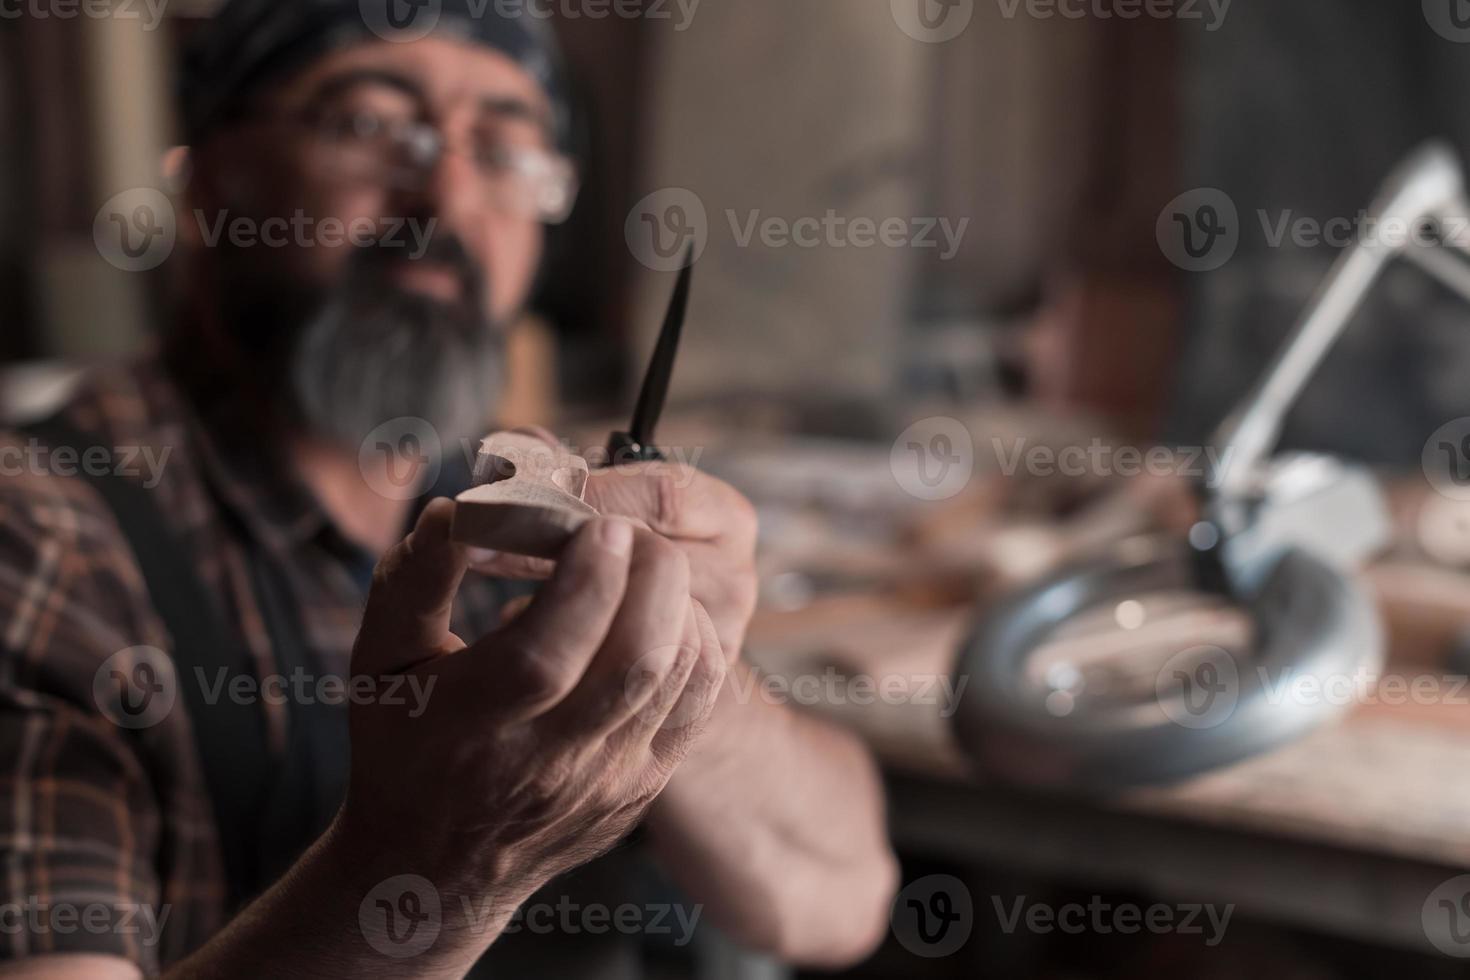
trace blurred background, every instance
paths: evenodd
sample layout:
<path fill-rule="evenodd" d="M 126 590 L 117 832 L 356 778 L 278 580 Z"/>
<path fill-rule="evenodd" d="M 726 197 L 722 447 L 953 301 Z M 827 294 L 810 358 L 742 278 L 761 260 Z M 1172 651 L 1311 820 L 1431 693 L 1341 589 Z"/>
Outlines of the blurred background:
<path fill-rule="evenodd" d="M 747 491 L 762 510 L 763 598 L 748 653 L 770 671 L 948 680 L 971 623 L 993 603 L 1084 552 L 1140 530 L 1190 525 L 1189 459 L 1258 377 L 1352 234 L 1351 227 L 1393 165 L 1429 137 L 1470 148 L 1470 7 L 1461 0 L 1086 0 L 644 0 L 635 16 L 586 17 L 586 5 L 552 4 L 575 78 L 583 193 L 570 221 L 556 229 L 535 304 L 515 331 L 503 422 L 539 422 L 589 446 L 629 409 L 686 240 L 695 242 L 698 274 L 664 438 Z M 1307 978 L 1470 975 L 1470 899 L 1460 945 L 1435 942 L 1436 888 L 1470 871 L 1470 701 L 1357 705 L 1343 725 L 1265 756 L 1176 785 L 1084 800 L 1003 788 L 973 763 L 949 729 L 954 706 L 919 701 L 813 704 L 868 734 L 891 772 L 894 837 L 906 864 L 893 937 L 857 977 L 1233 977 L 1248 973 Z M 114 16 L 38 16 L 15 3 L 0 18 L 0 403 L 21 413 L 80 364 L 143 350 L 169 303 L 168 268 L 134 274 L 105 261 L 94 233 L 107 201 L 130 188 L 162 186 L 159 160 L 178 137 L 169 80 L 181 38 L 212 10 L 210 0 L 168 0 L 156 25 L 150 6 L 118 0 Z M 1470 665 L 1470 527 L 1461 502 L 1436 493 L 1420 462 L 1435 431 L 1470 414 L 1470 308 L 1420 270 L 1391 269 L 1292 413 L 1282 444 L 1371 463 L 1391 490 L 1396 537 L 1368 575 L 1389 631 L 1391 671 L 1452 679 Z M 910 432 L 950 433 L 967 470 L 957 490 L 926 493 L 895 462 Z M 1174 217 L 1223 199 L 1232 209 L 1202 257 L 1186 249 Z M 898 922 L 907 903 L 963 917 L 964 941 L 934 943 Z M 1026 449 L 1098 445 L 1109 453 L 1076 473 L 1011 461 Z M 1016 906 L 1108 908 L 1075 930 L 1013 917 Z M 1119 448 L 1179 452 L 1159 473 L 1122 466 Z M 1120 929 L 1116 910 L 1167 910 L 1171 927 Z M 720 967 L 731 976 L 780 976 L 781 967 L 736 956 Z M 1216 936 L 1204 907 L 1234 911 Z M 816 237 L 801 245 L 789 230 L 804 219 Z M 857 227 L 892 225 L 892 245 Z"/>

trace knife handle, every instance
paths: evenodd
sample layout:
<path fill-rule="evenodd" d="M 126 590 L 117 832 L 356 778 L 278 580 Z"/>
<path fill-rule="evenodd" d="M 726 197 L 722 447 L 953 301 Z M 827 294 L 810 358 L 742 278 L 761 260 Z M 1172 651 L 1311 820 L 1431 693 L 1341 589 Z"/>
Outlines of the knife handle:
<path fill-rule="evenodd" d="M 656 447 L 638 442 L 627 432 L 613 432 L 607 446 L 608 461 L 603 468 L 638 462 L 651 461 L 661 461 L 665 458 Z"/>

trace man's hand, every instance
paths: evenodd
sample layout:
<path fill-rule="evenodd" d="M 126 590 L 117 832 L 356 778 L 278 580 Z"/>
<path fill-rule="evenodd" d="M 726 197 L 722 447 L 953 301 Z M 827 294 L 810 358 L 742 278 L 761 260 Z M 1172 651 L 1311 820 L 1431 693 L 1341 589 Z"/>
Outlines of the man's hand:
<path fill-rule="evenodd" d="M 708 617 L 691 599 L 688 559 L 658 536 L 617 518 L 592 521 L 572 539 L 551 578 L 526 611 L 509 625 L 468 647 L 448 630 L 450 607 L 466 568 L 462 550 L 448 539 L 452 504 L 432 504 L 411 536 L 381 562 L 353 656 L 353 674 L 373 677 L 409 674 L 435 684 L 427 712 L 415 719 L 404 707 L 375 704 L 353 709 L 352 772 L 342 825 L 439 873 L 467 872 L 472 881 L 492 872 L 502 887 L 528 894 L 549 878 L 608 849 L 637 822 L 690 748 L 690 732 L 661 722 L 673 711 L 699 718 L 710 711 L 723 678 L 724 658 Z"/>
<path fill-rule="evenodd" d="M 650 811 L 647 823 L 655 852 L 668 873 L 730 936 L 747 945 L 795 962 L 828 968 L 842 967 L 866 955 L 883 936 L 897 871 L 884 831 L 881 783 L 868 751 L 851 733 L 755 695 L 761 680 L 749 666 L 736 662 L 756 599 L 754 560 L 756 521 L 753 507 L 734 488 L 685 466 L 659 461 L 593 471 L 585 498 L 602 513 L 626 516 L 665 537 L 691 564 L 691 595 L 709 610 L 732 670 L 707 724 L 681 727 L 688 732 L 704 728 L 699 743 Z M 551 562 L 498 555 L 476 557 L 475 570 L 514 577 L 542 577 L 554 567 Z M 534 433 L 554 444 L 554 436 L 539 430 Z"/>
<path fill-rule="evenodd" d="M 690 594 L 710 614 L 726 657 L 733 661 L 739 654 L 758 597 L 755 564 L 757 521 L 754 506 L 733 487 L 692 467 L 668 461 L 653 461 L 591 471 L 584 499 L 603 515 L 627 517 L 661 536 L 688 558 L 691 573 Z M 544 578 L 552 572 L 553 562 L 471 549 L 472 568 L 478 573 L 512 578 Z M 543 429 L 518 430 L 539 436 L 555 447 L 559 442 Z"/>
<path fill-rule="evenodd" d="M 682 761 L 720 689 L 727 666 L 711 621 L 691 597 L 688 559 L 659 536 L 619 519 L 592 520 L 573 537 L 552 576 L 526 611 L 505 627 L 468 646 L 449 631 L 450 608 L 468 565 L 463 549 L 449 540 L 453 503 L 438 500 L 426 510 L 413 533 L 380 562 L 353 654 L 353 675 L 384 691 L 383 678 L 412 677 L 430 694 L 420 705 L 353 702 L 350 713 L 352 764 L 347 799 L 333 826 L 286 877 L 177 970 L 178 976 L 398 976 L 409 965 L 381 954 L 393 926 L 380 935 L 358 909 L 377 884 L 398 875 L 427 878 L 442 898 L 443 929 L 412 962 L 412 976 L 462 976 L 494 940 L 519 905 L 547 880 L 606 851 L 634 826 Z M 671 713 L 694 724 L 663 724 Z"/>

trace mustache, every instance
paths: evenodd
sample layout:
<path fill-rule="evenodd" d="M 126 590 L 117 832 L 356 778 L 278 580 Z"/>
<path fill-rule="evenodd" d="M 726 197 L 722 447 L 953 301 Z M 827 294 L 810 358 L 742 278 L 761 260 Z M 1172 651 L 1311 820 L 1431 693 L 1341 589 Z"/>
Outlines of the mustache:
<path fill-rule="evenodd" d="M 349 275 L 378 277 L 387 265 L 402 262 L 418 263 L 425 262 L 447 267 L 457 274 L 467 296 L 483 294 L 485 285 L 483 267 L 461 237 L 453 232 L 436 231 L 415 251 L 406 250 L 401 239 L 387 232 L 372 242 L 357 248 L 349 260 Z"/>
<path fill-rule="evenodd" d="M 451 232 L 440 232 L 425 240 L 420 251 L 411 253 L 390 243 L 376 243 L 360 249 L 349 259 L 349 266 L 338 288 L 347 295 L 349 303 L 365 307 L 383 304 L 405 307 L 420 307 L 438 314 L 429 319 L 442 327 L 477 332 L 485 328 L 484 320 L 490 286 L 482 265 L 459 236 Z M 425 295 L 400 286 L 388 272 L 394 264 L 430 263 L 435 269 L 450 269 L 458 285 L 458 295 L 448 300 Z"/>

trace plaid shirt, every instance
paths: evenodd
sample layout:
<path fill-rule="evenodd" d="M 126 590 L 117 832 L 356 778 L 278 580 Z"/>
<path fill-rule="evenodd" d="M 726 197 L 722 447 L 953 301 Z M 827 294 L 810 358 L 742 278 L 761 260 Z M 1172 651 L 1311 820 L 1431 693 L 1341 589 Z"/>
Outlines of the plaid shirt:
<path fill-rule="evenodd" d="M 35 441 L 23 434 L 0 434 L 0 767 L 0 959 L 60 952 L 115 953 L 154 973 L 195 949 L 225 924 L 230 914 L 223 860 L 189 717 L 180 698 L 161 720 L 140 729 L 118 726 L 100 708 L 94 685 L 113 654 L 141 645 L 169 651 L 170 635 L 154 610 L 130 546 L 94 488 L 72 474 L 79 461 L 37 455 Z M 159 364 L 146 362 L 94 372 L 63 412 L 68 423 L 117 449 L 109 465 L 136 472 L 180 537 L 203 584 L 250 650 L 259 678 L 275 672 L 269 635 L 253 592 L 239 527 L 282 571 L 300 608 L 307 644 L 324 675 L 345 676 L 365 597 L 372 558 L 344 538 L 305 489 L 224 452 Z M 468 580 L 455 609 L 457 633 L 476 636 L 494 625 L 503 596 L 494 583 Z M 287 707 L 261 697 L 273 749 L 283 751 Z"/>

